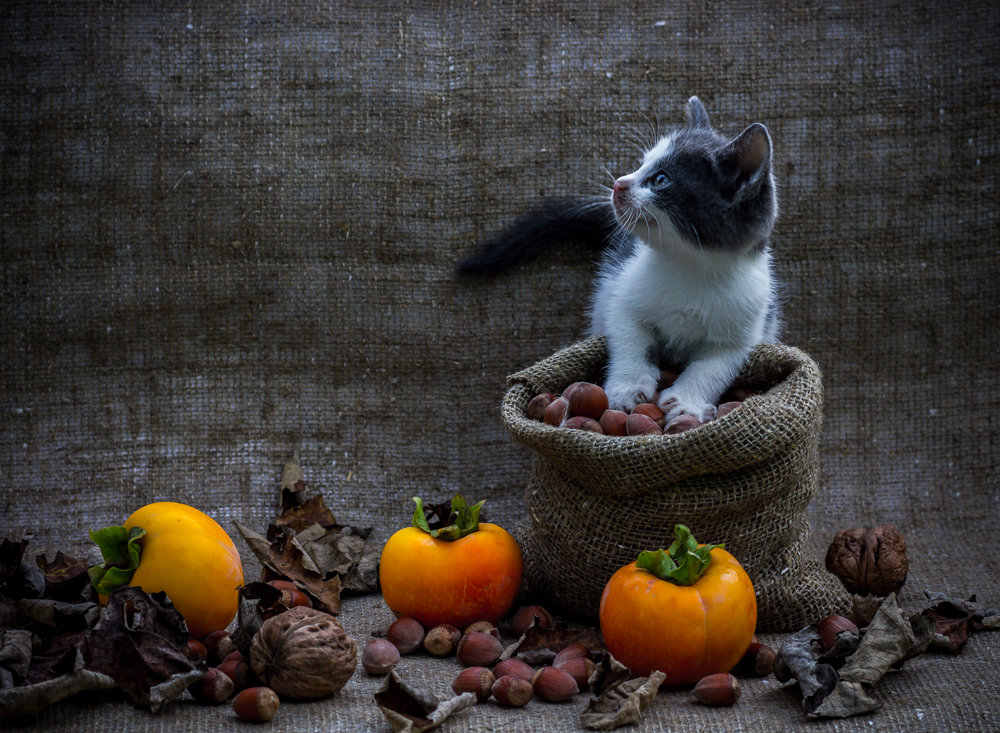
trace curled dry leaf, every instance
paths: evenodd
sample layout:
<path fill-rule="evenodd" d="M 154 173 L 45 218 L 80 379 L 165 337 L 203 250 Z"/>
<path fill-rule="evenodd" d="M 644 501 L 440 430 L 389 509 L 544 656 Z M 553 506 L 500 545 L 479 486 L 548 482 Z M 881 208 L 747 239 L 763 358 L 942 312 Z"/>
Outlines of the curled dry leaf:
<path fill-rule="evenodd" d="M 367 541 L 370 530 L 361 530 L 348 526 L 333 529 L 314 524 L 299 532 L 296 537 L 305 552 L 309 555 L 317 569 L 325 576 L 336 574 L 340 579 L 342 591 L 361 594 L 375 592 L 378 588 L 378 564 L 380 556 L 380 550 Z"/>
<path fill-rule="evenodd" d="M 581 714 L 581 722 L 586 728 L 596 730 L 612 730 L 622 726 L 639 724 L 645 711 L 654 698 L 665 678 L 665 674 L 657 670 L 648 677 L 630 679 L 612 687 L 600 696 L 591 700 Z"/>
<path fill-rule="evenodd" d="M 148 594 L 135 586 L 123 586 L 110 595 L 104 616 L 96 628 L 86 636 L 82 649 L 86 668 L 111 676 L 136 705 L 148 705 L 156 713 L 163 703 L 174 698 L 203 675 L 206 669 L 204 662 L 195 662 L 186 655 L 188 632 L 183 619 L 163 592 Z"/>
<path fill-rule="evenodd" d="M 780 661 L 798 682 L 804 711 L 811 717 L 830 717 L 841 718 L 872 711 L 882 705 L 870 693 L 890 668 L 897 668 L 905 661 L 923 652 L 927 647 L 933 634 L 933 623 L 929 618 L 918 615 L 908 618 L 898 605 L 892 593 L 883 602 L 854 651 L 842 659 L 833 659 L 823 650 L 818 629 L 814 624 L 790 636 L 779 652 Z"/>
<path fill-rule="evenodd" d="M 36 555 L 36 563 L 43 574 L 45 582 L 45 597 L 68 602 L 76 602 L 93 600 L 92 585 L 87 571 L 89 566 L 86 561 L 73 558 L 58 551 L 52 561 L 48 561 L 45 555 Z"/>
<path fill-rule="evenodd" d="M 475 704 L 477 700 L 475 694 L 467 691 L 444 700 L 439 700 L 429 693 L 416 690 L 404 682 L 399 676 L 395 669 L 391 669 L 382 686 L 374 696 L 375 702 L 396 733 L 419 733 L 436 727 L 451 715 Z"/>
<path fill-rule="evenodd" d="M 80 693 L 112 690 L 118 687 L 116 681 L 109 676 L 83 667 L 82 655 L 74 648 L 72 670 L 57 677 L 33 684 L 0 689 L 0 720 L 9 717 L 16 717 L 34 715 L 50 705 Z"/>
<path fill-rule="evenodd" d="M 605 653 L 597 663 L 588 680 L 588 685 L 593 696 L 599 698 L 609 691 L 628 680 L 631 676 L 630 670 L 616 659 L 609 653 Z"/>
<path fill-rule="evenodd" d="M 935 637 L 931 644 L 936 648 L 953 653 L 960 652 L 973 632 L 992 629 L 1000 629 L 1000 610 L 988 607 L 976 601 L 975 594 L 967 599 L 956 599 L 937 592 L 924 591 L 931 604 L 920 613 L 934 621 Z"/>
<path fill-rule="evenodd" d="M 290 528 L 282 528 L 276 525 L 270 525 L 266 537 L 255 532 L 236 520 L 235 526 L 259 560 L 265 571 L 272 579 L 286 579 L 292 581 L 310 597 L 315 607 L 326 612 L 336 615 L 340 609 L 340 577 L 335 575 L 329 578 L 324 577 L 298 541 Z"/>

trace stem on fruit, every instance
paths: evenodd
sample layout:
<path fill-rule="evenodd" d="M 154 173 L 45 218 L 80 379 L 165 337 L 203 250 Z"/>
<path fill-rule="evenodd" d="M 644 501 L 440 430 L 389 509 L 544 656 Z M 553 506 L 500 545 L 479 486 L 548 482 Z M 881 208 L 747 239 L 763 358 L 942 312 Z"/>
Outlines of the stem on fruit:
<path fill-rule="evenodd" d="M 479 514 L 485 500 L 480 501 L 470 507 L 461 494 L 456 493 L 451 503 L 451 512 L 446 521 L 435 523 L 442 525 L 433 527 L 429 523 L 421 498 L 417 497 L 412 498 L 416 505 L 412 520 L 412 525 L 426 532 L 435 538 L 448 541 L 453 541 L 479 530 Z"/>
<path fill-rule="evenodd" d="M 705 571 L 711 562 L 710 551 L 715 548 L 723 548 L 724 544 L 709 544 L 699 545 L 686 526 L 678 524 L 675 528 L 675 540 L 667 550 L 642 551 L 636 561 L 636 566 L 653 574 L 660 579 L 680 585 L 693 585 Z"/>
<path fill-rule="evenodd" d="M 128 529 L 122 526 L 112 526 L 90 532 L 89 536 L 98 546 L 104 559 L 103 563 L 89 567 L 88 574 L 99 595 L 109 595 L 115 588 L 128 583 L 139 565 L 142 545 L 137 541 L 146 535 L 145 530 L 139 527 Z"/>

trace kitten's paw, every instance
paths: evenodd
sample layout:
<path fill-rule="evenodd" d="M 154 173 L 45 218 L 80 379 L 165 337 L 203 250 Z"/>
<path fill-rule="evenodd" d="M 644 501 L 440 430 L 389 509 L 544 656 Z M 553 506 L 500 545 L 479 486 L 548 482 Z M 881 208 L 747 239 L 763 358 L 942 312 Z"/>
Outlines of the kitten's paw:
<path fill-rule="evenodd" d="M 715 406 L 702 400 L 692 398 L 668 389 L 663 392 L 658 402 L 658 406 L 664 411 L 667 424 L 674 419 L 683 415 L 693 416 L 701 422 L 707 422 L 715 418 L 716 412 Z"/>
<path fill-rule="evenodd" d="M 650 376 L 641 379 L 637 382 L 609 379 L 605 385 L 605 390 L 607 394 L 610 408 L 629 412 L 638 404 L 650 401 L 656 392 L 656 378 Z"/>

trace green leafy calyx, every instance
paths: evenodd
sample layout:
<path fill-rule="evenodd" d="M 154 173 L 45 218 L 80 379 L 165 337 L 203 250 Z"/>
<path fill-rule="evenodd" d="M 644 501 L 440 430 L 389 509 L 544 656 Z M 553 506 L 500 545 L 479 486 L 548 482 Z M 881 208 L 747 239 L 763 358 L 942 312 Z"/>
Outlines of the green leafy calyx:
<path fill-rule="evenodd" d="M 141 548 L 139 541 L 146 534 L 145 530 L 139 527 L 128 529 L 122 526 L 112 526 L 88 533 L 90 537 L 98 546 L 105 562 L 88 568 L 88 573 L 92 582 L 99 594 L 108 595 L 117 587 L 127 584 L 138 567 L 140 562 Z"/>
<path fill-rule="evenodd" d="M 693 585 L 705 571 L 711 562 L 711 550 L 715 548 L 723 548 L 724 544 L 711 544 L 699 545 L 686 526 L 677 524 L 675 528 L 675 539 L 668 549 L 641 552 L 636 562 L 637 567 L 646 570 L 661 579 L 680 585 Z"/>
<path fill-rule="evenodd" d="M 479 513 L 485 501 L 480 501 L 470 506 L 461 494 L 456 494 L 451 502 L 449 515 L 445 518 L 441 518 L 432 524 L 425 509 L 421 498 L 413 497 L 416 507 L 413 516 L 412 525 L 438 539 L 453 541 L 479 530 Z"/>

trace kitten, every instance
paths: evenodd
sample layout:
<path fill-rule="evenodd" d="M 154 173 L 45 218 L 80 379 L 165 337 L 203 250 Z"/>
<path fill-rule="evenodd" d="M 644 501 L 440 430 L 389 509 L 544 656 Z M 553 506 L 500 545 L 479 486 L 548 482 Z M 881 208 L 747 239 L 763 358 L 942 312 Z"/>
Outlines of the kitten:
<path fill-rule="evenodd" d="M 703 421 L 713 418 L 717 401 L 734 380 L 755 344 L 777 339 L 778 312 L 768 239 L 777 215 L 777 195 L 771 168 L 771 141 L 765 126 L 755 122 L 731 140 L 711 128 L 706 110 L 696 96 L 685 105 L 686 125 L 661 139 L 646 152 L 638 169 L 615 180 L 609 201 L 599 206 L 567 202 L 551 204 L 525 218 L 458 265 L 459 273 L 476 276 L 491 275 L 528 260 L 553 243 L 571 241 L 606 249 L 589 311 L 592 335 L 605 335 L 609 350 L 605 387 L 611 407 L 627 410 L 654 397 L 661 363 L 674 363 L 684 368 L 674 384 L 660 393 L 658 403 L 669 420 L 689 414 Z"/>

